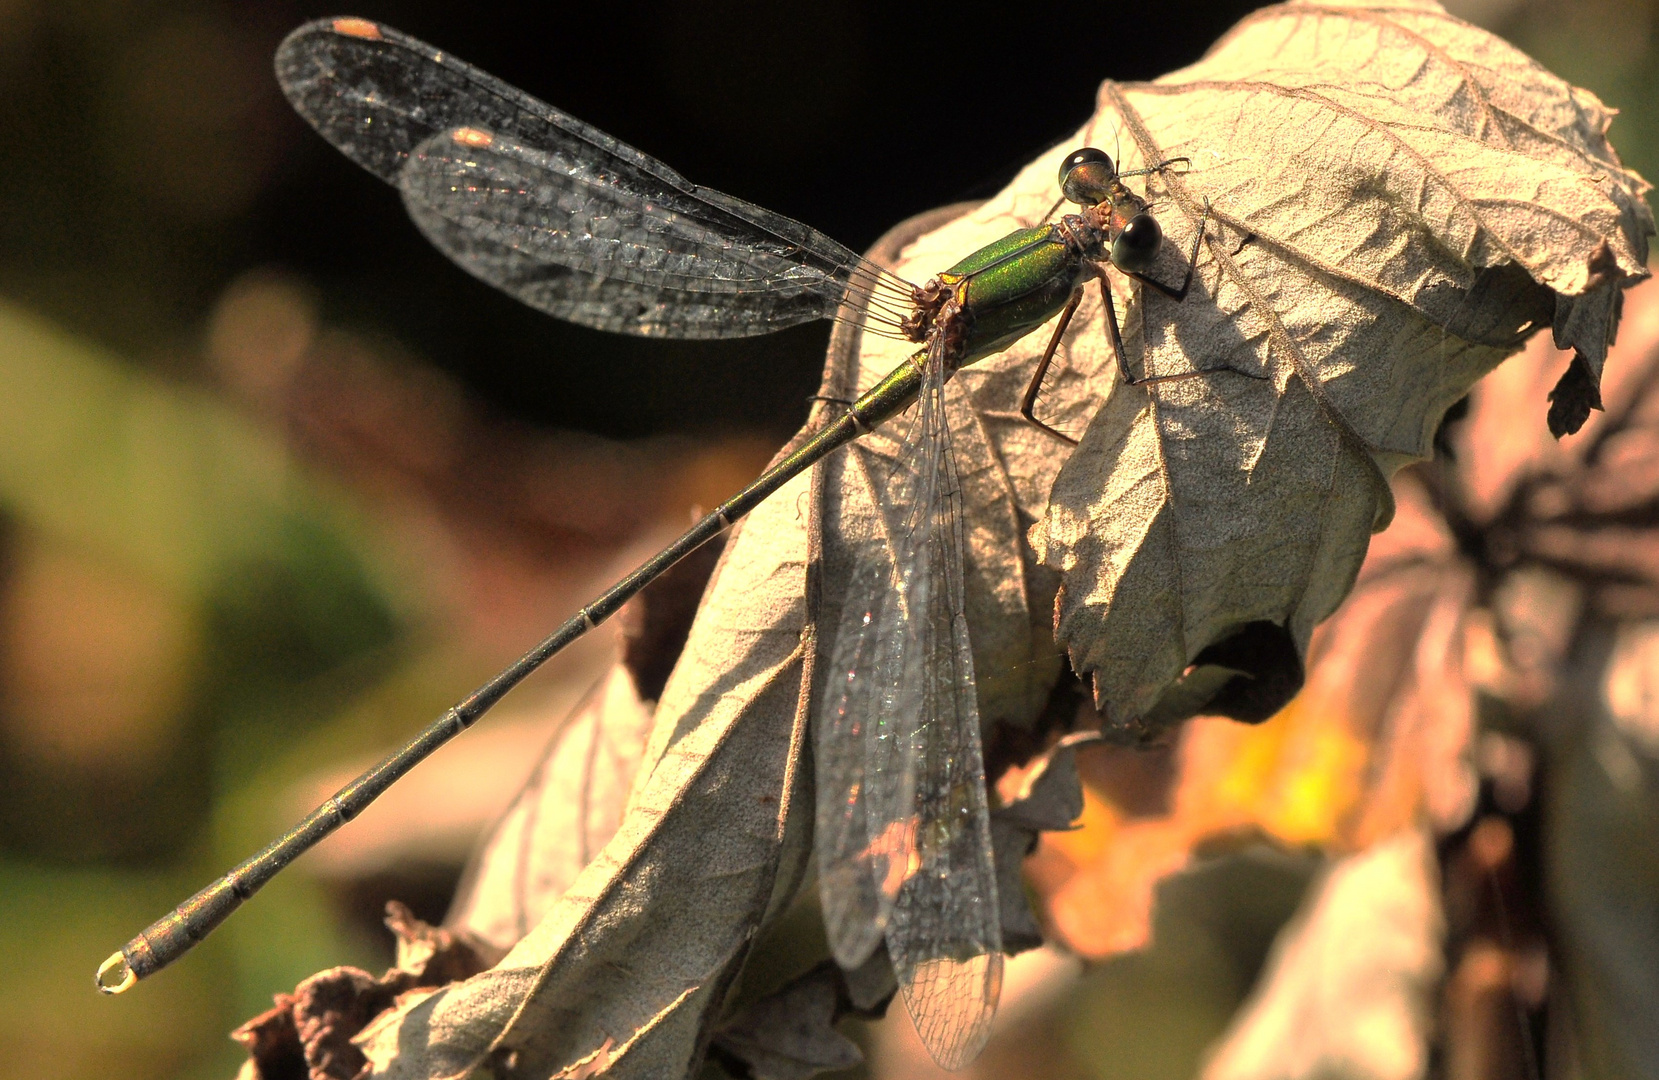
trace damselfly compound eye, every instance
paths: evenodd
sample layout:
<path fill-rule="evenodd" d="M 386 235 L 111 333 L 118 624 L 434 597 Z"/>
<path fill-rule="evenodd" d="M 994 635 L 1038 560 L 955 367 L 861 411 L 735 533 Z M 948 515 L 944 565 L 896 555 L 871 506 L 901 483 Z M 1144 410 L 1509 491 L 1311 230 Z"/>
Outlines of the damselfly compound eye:
<path fill-rule="evenodd" d="M 1085 206 L 1092 206 L 1104 200 L 1116 175 L 1111 158 L 1103 151 L 1089 146 L 1075 151 L 1062 162 L 1059 172 L 1059 179 L 1063 194 L 1067 200 Z"/>
<path fill-rule="evenodd" d="M 1071 153 L 1061 164 L 1059 172 L 1059 178 L 1062 185 L 1074 167 L 1087 163 L 1096 163 L 1103 164 L 1109 172 L 1113 167 L 1111 159 L 1104 151 L 1091 147 L 1085 147 Z"/>
<path fill-rule="evenodd" d="M 1111 263 L 1125 272 L 1145 272 L 1155 261 L 1162 240 L 1162 231 L 1157 221 L 1148 213 L 1143 212 L 1132 218 L 1113 241 L 1111 249 Z"/>

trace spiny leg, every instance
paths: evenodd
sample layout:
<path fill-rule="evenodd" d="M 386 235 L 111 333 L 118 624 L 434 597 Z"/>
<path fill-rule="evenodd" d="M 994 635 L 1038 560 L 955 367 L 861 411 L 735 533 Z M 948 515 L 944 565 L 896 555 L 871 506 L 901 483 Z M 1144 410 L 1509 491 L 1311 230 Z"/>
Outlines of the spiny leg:
<path fill-rule="evenodd" d="M 1032 379 L 1024 394 L 1019 411 L 1023 418 L 1042 431 L 1071 446 L 1077 445 L 1077 441 L 1038 419 L 1034 414 L 1034 406 L 1054 354 L 1082 298 L 1083 290 L 1080 285 L 1072 294 L 1068 302 L 1061 312 L 1057 326 L 1037 366 Z"/>
<path fill-rule="evenodd" d="M 1104 315 L 1121 380 L 1126 385 L 1134 386 L 1186 377 L 1185 375 L 1144 378 L 1136 378 L 1130 371 L 1127 360 L 1127 356 L 1120 332 L 1110 285 L 1105 273 L 1097 271 L 1096 275 L 1103 300 Z"/>
<path fill-rule="evenodd" d="M 1130 373 L 1117 320 L 1111 290 L 1104 272 L 1096 270 L 1104 303 L 1105 315 L 1121 379 L 1126 385 L 1143 385 L 1181 380 L 1199 375 L 1228 371 L 1253 379 L 1265 380 L 1267 376 L 1244 371 L 1227 364 L 1168 375 L 1136 378 Z M 1131 277 L 1155 288 L 1177 303 L 1182 302 L 1188 293 L 1195 273 L 1196 259 L 1210 212 L 1210 201 L 1206 198 L 1203 212 L 1187 260 L 1187 270 L 1181 286 L 1177 289 L 1139 273 L 1124 271 Z"/>
<path fill-rule="evenodd" d="M 1119 328 L 1110 286 L 1104 273 L 1100 273 L 1098 277 L 1104 304 L 1105 317 L 1121 380 L 1127 386 L 1147 385 L 1184 379 L 1213 371 L 1234 370 L 1224 366 L 1220 368 L 1195 370 L 1172 375 L 1136 377 L 1129 370 L 1126 353 Z"/>
<path fill-rule="evenodd" d="M 1197 255 L 1204 236 L 1204 232 L 1211 209 L 1209 200 L 1206 196 L 1203 212 L 1188 255 L 1186 272 L 1181 286 L 1177 289 L 1137 272 L 1129 272 L 1130 276 L 1144 283 L 1154 287 L 1174 301 L 1179 302 L 1183 301 L 1189 290 L 1195 273 Z"/>
<path fill-rule="evenodd" d="M 1129 370 L 1126 353 L 1119 328 L 1111 289 L 1105 274 L 1099 271 L 1098 276 L 1103 301 L 1104 315 L 1121 379 L 1124 384 L 1134 386 L 1176 381 L 1212 373 L 1231 372 L 1251 379 L 1266 380 L 1267 376 L 1240 370 L 1226 363 L 1213 367 L 1196 369 L 1170 375 L 1135 377 Z"/>

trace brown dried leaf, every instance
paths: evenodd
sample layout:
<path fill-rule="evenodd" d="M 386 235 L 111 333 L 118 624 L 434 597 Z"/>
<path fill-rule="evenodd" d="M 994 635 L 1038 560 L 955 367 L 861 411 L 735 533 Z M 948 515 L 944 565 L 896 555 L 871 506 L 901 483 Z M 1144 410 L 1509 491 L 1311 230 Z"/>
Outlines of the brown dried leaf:
<path fill-rule="evenodd" d="M 553 904 L 546 917 L 491 971 L 402 1005 L 366 1030 L 360 1043 L 376 1077 L 457 1076 L 487 1063 L 499 1076 L 595 1075 L 640 1076 L 685 1075 L 700 1050 L 702 1036 L 762 919 L 790 895 L 801 873 L 808 840 L 789 812 L 799 805 L 797 689 L 801 678 L 805 523 L 795 512 L 808 480 L 803 478 L 757 510 L 727 550 L 679 664 L 663 692 L 628 814 L 610 842 Z"/>
<path fill-rule="evenodd" d="M 1101 114 L 1081 141 L 1121 136 L 1127 168 L 1189 156 L 1190 171 L 1168 170 L 1151 188 L 1168 190 L 1164 226 L 1175 247 L 1187 245 L 1208 199 L 1212 208 L 1193 293 L 1180 305 L 1149 292 L 1129 318 L 1128 347 L 1150 374 L 1227 366 L 1237 373 L 1113 390 L 1057 479 L 1033 543 L 1044 560 L 1064 573 L 1057 628 L 1077 670 L 1094 673 L 1097 697 L 1115 725 L 1135 727 L 1207 649 L 1252 625 L 1279 626 L 1300 653 L 1346 592 L 1365 553 L 1368 531 L 1391 515 L 1384 475 L 1428 455 L 1441 414 L 1541 321 L 1538 291 L 1517 285 L 1514 267 L 1550 292 L 1557 336 L 1598 370 L 1611 336 L 1620 288 L 1645 275 L 1646 184 L 1620 167 L 1603 134 L 1608 111 L 1500 41 L 1425 2 L 1382 5 L 1291 3 L 1252 15 L 1193 66 L 1149 84 L 1104 87 Z M 1070 362 L 1099 366 L 1105 342 L 1093 325 L 1073 341 Z"/>
<path fill-rule="evenodd" d="M 1053 591 L 1052 575 L 1036 566 L 1022 537 L 1031 520 L 1022 499 L 1045 487 L 1040 476 L 1057 468 L 1055 444 L 1009 412 L 1030 372 L 1006 368 L 998 357 L 994 369 L 966 368 L 947 386 L 947 414 L 964 509 L 966 603 L 982 724 L 1031 725 L 1060 669 L 1052 642 L 1046 599 Z M 884 563 L 895 543 L 891 530 L 901 525 L 884 512 L 888 482 L 905 447 L 905 416 L 869 434 L 823 464 L 822 534 L 824 591 L 818 618 L 826 639 L 857 633 L 862 611 L 843 612 L 844 592 L 860 568 Z M 977 246 L 1009 231 L 1006 214 L 983 220 L 977 211 L 925 237 L 906 250 L 897 272 L 923 278 Z M 827 374 L 823 396 L 846 399 L 866 390 L 914 351 L 912 343 L 867 337 L 844 369 Z"/>
<path fill-rule="evenodd" d="M 618 829 L 644 750 L 653 715 L 652 703 L 640 700 L 631 672 L 619 664 L 596 686 L 558 730 L 540 764 L 480 848 L 454 899 L 445 925 L 469 931 L 505 951 L 527 934 Z"/>
<path fill-rule="evenodd" d="M 799 787 L 804 714 L 798 707 L 810 637 L 802 584 L 807 560 L 808 477 L 799 478 L 750 515 L 725 551 L 678 662 L 662 691 L 622 824 L 600 853 L 559 896 L 531 896 L 552 905 L 540 923 L 492 970 L 424 997 L 411 995 L 365 1030 L 359 1041 L 375 1076 L 416 1077 L 458 1076 L 485 1065 L 498 1076 L 682 1076 L 698 1061 L 719 1008 L 760 924 L 791 899 L 805 868 L 811 810 Z M 500 930 L 517 899 L 495 895 L 508 880 L 500 842 L 481 865 L 493 882 L 473 890 L 462 913 Z M 573 760 L 591 731 L 632 730 L 639 705 L 636 695 L 613 693 L 566 735 Z M 896 990 L 889 971 L 847 975 L 849 1001 L 860 1010 L 880 1009 Z M 581 815 L 579 788 L 548 791 L 536 805 L 569 822 Z M 548 863 L 569 863 L 571 838 L 555 838 Z M 557 768 L 567 750 L 562 740 L 554 749 L 549 768 Z"/>
<path fill-rule="evenodd" d="M 714 1047 L 743 1068 L 728 1071 L 757 1080 L 804 1080 L 821 1072 L 850 1068 L 864 1060 L 858 1045 L 835 1030 L 834 1023 L 853 1008 L 844 973 L 833 961 L 824 961 L 728 1020 L 714 1036 Z"/>
<path fill-rule="evenodd" d="M 704 545 L 648 586 L 619 612 L 623 641 L 621 662 L 594 686 L 558 728 L 536 768 L 475 853 L 446 918 L 446 925 L 472 934 L 505 952 L 534 926 L 619 827 L 638 773 L 654 714 L 655 703 L 683 649 L 701 597 L 725 544 L 719 540 Z"/>
<path fill-rule="evenodd" d="M 1377 7 L 1302 4 L 1273 9 L 1246 22 L 1199 65 L 1154 84 L 1103 88 L 1101 114 L 1077 137 L 1032 163 L 997 199 L 911 243 L 895 269 L 917 281 L 1051 210 L 1058 159 L 1079 142 L 1111 145 L 1126 169 L 1185 152 L 1194 164 L 1150 181 L 1169 240 L 1159 278 L 1176 277 L 1172 251 L 1191 241 L 1207 195 L 1214 205 L 1192 294 L 1182 305 L 1126 298 L 1129 363 L 1157 374 L 1226 362 L 1263 380 L 1224 374 L 1143 388 L 1120 387 L 1092 293 L 1063 343 L 1043 412 L 1057 426 L 1087 433 L 1071 458 L 1014 412 L 1045 334 L 962 371 L 948 389 L 968 530 L 968 601 L 984 722 L 1030 726 L 1060 670 L 1049 614 L 1057 592 L 1060 635 L 1119 729 L 1134 729 L 1193 663 L 1277 678 L 1281 695 L 1317 624 L 1352 585 L 1373 524 L 1390 513 L 1383 475 L 1426 453 L 1444 408 L 1524 338 L 1523 322 L 1546 322 L 1599 368 L 1622 286 L 1639 274 L 1648 221 L 1640 180 L 1620 169 L 1602 137 L 1606 111 L 1498 42 L 1424 4 Z M 682 1076 L 693 1067 L 756 929 L 794 893 L 807 857 L 800 697 L 815 628 L 837 626 L 839 589 L 870 546 L 885 545 L 879 478 L 898 436 L 883 429 L 828 464 L 818 502 L 802 477 L 757 509 L 727 553 L 660 704 L 626 818 L 608 844 L 496 969 L 404 1003 L 369 1027 L 358 1042 L 376 1076 L 456 1076 L 486 1065 L 499 1076 Z M 1350 790 L 1367 759 L 1362 713 L 1310 711 L 1269 731 L 1205 721 L 1188 733 L 1176 817 L 1145 845 L 1136 880 L 1180 866 L 1197 839 L 1268 820 L 1281 835 L 1317 840 L 1358 832 L 1362 801 Z M 871 337 L 844 380 L 836 369 L 825 393 L 842 397 L 893 369 L 911 347 Z M 814 624 L 804 601 L 810 513 L 822 515 L 824 609 Z M 1205 651 L 1247 624 L 1286 627 L 1277 652 L 1270 636 L 1232 653 L 1257 667 L 1205 661 Z M 1424 593 L 1405 586 L 1376 600 L 1378 618 L 1402 605 L 1423 619 Z M 1206 777 L 1222 781 L 1201 810 L 1180 809 Z M 1085 832 L 1057 834 L 1056 845 L 1101 842 Z M 1403 670 L 1433 658 L 1414 651 L 1392 661 Z M 1106 951 L 1137 938 L 1133 918 Z"/>
<path fill-rule="evenodd" d="M 1309 895 L 1297 917 L 1280 932 L 1266 970 L 1201 1074 L 1202 1080 L 1301 1080 L 1337 1076 L 1359 1080 L 1414 1080 L 1425 1073 L 1427 1038 L 1443 963 L 1444 926 L 1432 845 L 1420 832 L 1406 832 L 1335 864 Z"/>
<path fill-rule="evenodd" d="M 237 1028 L 231 1037 L 248 1049 L 251 1058 L 240 1074 L 247 1080 L 356 1080 L 368 1062 L 354 1040 L 363 1028 L 405 994 L 473 976 L 499 955 L 464 935 L 426 925 L 402 905 L 394 901 L 387 906 L 386 924 L 398 937 L 397 965 L 378 978 L 350 966 L 322 971 L 299 984 L 294 993 L 277 995 L 275 1007 Z"/>
<path fill-rule="evenodd" d="M 1101 956 L 1143 944 L 1154 884 L 1191 860 L 1193 852 L 1243 830 L 1339 852 L 1353 852 L 1424 821 L 1443 834 L 1465 823 L 1476 794 L 1474 736 L 1477 694 L 1503 707 L 1517 722 L 1535 716 L 1552 731 L 1565 721 L 1544 715 L 1572 684 L 1568 664 L 1584 618 L 1659 611 L 1659 533 L 1630 523 L 1654 520 L 1659 484 L 1645 462 L 1659 435 L 1659 281 L 1647 281 L 1628 293 L 1625 332 L 1609 356 L 1606 411 L 1575 435 L 1557 442 L 1537 423 L 1521 422 L 1571 360 L 1542 336 L 1475 387 L 1467 416 L 1452 432 L 1453 458 L 1396 477 L 1397 514 L 1391 527 L 1374 538 L 1353 593 L 1315 635 L 1303 694 L 1269 723 L 1253 729 L 1205 718 L 1192 722 L 1168 750 L 1091 749 L 1081 756 L 1086 803 L 1079 831 L 1045 835 L 1031 869 L 1053 931 L 1086 955 Z M 1642 664 L 1621 655 L 1607 694 L 1628 715 L 1640 714 Z"/>
<path fill-rule="evenodd" d="M 986 204 L 910 244 L 895 269 L 916 280 L 1053 209 L 1057 160 L 1078 142 L 1107 145 L 1128 169 L 1186 153 L 1194 164 L 1149 180 L 1169 240 L 1158 278 L 1180 280 L 1174 252 L 1190 242 L 1208 196 L 1213 208 L 1193 292 L 1184 303 L 1124 296 L 1130 365 L 1165 374 L 1224 362 L 1267 380 L 1225 374 L 1135 389 L 1120 386 L 1092 291 L 1060 347 L 1061 369 L 1045 389 L 1044 418 L 1085 438 L 1069 459 L 1014 411 L 1045 334 L 958 373 L 949 390 L 970 537 L 967 592 L 986 724 L 1032 724 L 1055 672 L 1043 614 L 1062 574 L 1057 627 L 1077 669 L 1092 672 L 1112 730 L 1142 735 L 1207 705 L 1262 720 L 1295 691 L 1312 631 L 1352 587 L 1373 526 L 1394 512 L 1382 476 L 1428 455 L 1443 412 L 1544 322 L 1600 368 L 1620 290 L 1640 275 L 1650 221 L 1640 179 L 1620 168 L 1604 138 L 1608 110 L 1493 37 L 1422 4 L 1289 4 L 1251 17 L 1196 66 L 1148 86 L 1104 87 L 1101 115 Z M 1462 756 L 1471 713 L 1461 665 L 1466 578 L 1444 529 L 1420 498 L 1399 531 L 1406 574 L 1379 581 L 1347 634 L 1346 659 L 1294 713 L 1258 738 L 1214 722 L 1189 732 L 1175 818 L 1126 824 L 1139 839 L 1127 848 L 1071 834 L 1054 844 L 1097 844 L 1128 864 L 1084 877 L 1112 895 L 1076 899 L 1077 923 L 1114 929 L 1066 935 L 1090 953 L 1140 942 L 1152 885 L 1204 838 L 1257 827 L 1292 841 L 1361 845 L 1431 804 L 1436 821 L 1453 821 L 1466 810 L 1471 778 Z M 826 626 L 836 626 L 834 586 L 887 543 L 875 496 L 897 435 L 879 431 L 831 469 L 826 487 Z M 826 394 L 865 389 L 904 358 L 908 345 L 865 338 L 855 377 Z M 1367 687 L 1406 685 L 1400 697 L 1351 697 L 1346 680 L 1372 647 L 1389 644 Z M 1029 548 L 1006 536 L 1010 507 L 1015 521 L 1040 519 Z M 1432 629 L 1430 646 L 1392 645 L 1403 624 Z M 1530 404 L 1543 434 L 1546 383 Z"/>
<path fill-rule="evenodd" d="M 1086 800 L 1078 832 L 1046 834 L 1030 868 L 1054 932 L 1084 955 L 1103 956 L 1143 945 L 1150 927 L 1153 890 L 1159 880 L 1189 864 L 1197 850 L 1234 836 L 1266 835 L 1290 846 L 1319 845 L 1338 851 L 1358 850 L 1419 820 L 1425 811 L 1444 828 L 1460 823 L 1475 792 L 1465 756 L 1472 723 L 1472 691 L 1464 673 L 1464 614 L 1470 595 L 1467 569 L 1458 564 L 1456 548 L 1419 484 L 1406 474 L 1395 481 L 1399 510 L 1390 528 L 1377 537 L 1352 596 L 1315 634 L 1307 687 L 1269 723 L 1251 728 L 1213 717 L 1191 721 L 1170 748 L 1089 748 L 1080 757 Z"/>
<path fill-rule="evenodd" d="M 1099 740 L 1098 732 L 1079 732 L 1065 737 L 1023 771 L 1016 794 L 991 814 L 991 834 L 996 867 L 1003 950 L 1014 955 L 1043 945 L 1043 933 L 1031 908 L 1024 883 L 1024 859 L 1036 849 L 1041 832 L 1068 829 L 1084 810 L 1076 758 L 1079 747 Z"/>

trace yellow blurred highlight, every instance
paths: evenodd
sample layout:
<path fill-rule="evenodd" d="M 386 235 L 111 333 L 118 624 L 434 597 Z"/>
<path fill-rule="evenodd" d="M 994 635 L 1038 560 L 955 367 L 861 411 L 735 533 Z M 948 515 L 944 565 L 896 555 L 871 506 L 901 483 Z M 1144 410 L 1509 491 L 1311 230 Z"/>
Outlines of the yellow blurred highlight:
<path fill-rule="evenodd" d="M 1184 868 L 1207 845 L 1266 836 L 1290 847 L 1321 846 L 1342 850 L 1358 846 L 1356 833 L 1369 755 L 1367 744 L 1353 733 L 1347 718 L 1319 696 L 1303 695 L 1266 723 L 1250 726 L 1219 718 L 1198 718 L 1188 723 L 1178 752 L 1179 768 L 1170 812 L 1143 816 L 1127 814 L 1084 772 L 1084 809 L 1073 831 L 1044 833 L 1030 868 L 1035 885 L 1049 898 L 1048 913 L 1055 929 L 1071 948 L 1087 957 L 1100 958 L 1146 946 L 1151 929 L 1153 890 L 1159 880 Z M 1101 748 L 1084 754 L 1137 754 L 1133 749 Z"/>
<path fill-rule="evenodd" d="M 1190 796 L 1204 816 L 1236 826 L 1256 826 L 1270 836 L 1292 846 L 1334 843 L 1359 799 L 1361 773 L 1368 756 L 1367 746 L 1350 732 L 1346 717 L 1318 698 L 1299 697 L 1268 722 L 1252 728 L 1217 719 L 1199 720 L 1189 738 L 1199 743 L 1196 752 L 1208 755 L 1221 774 L 1213 792 L 1192 792 Z"/>

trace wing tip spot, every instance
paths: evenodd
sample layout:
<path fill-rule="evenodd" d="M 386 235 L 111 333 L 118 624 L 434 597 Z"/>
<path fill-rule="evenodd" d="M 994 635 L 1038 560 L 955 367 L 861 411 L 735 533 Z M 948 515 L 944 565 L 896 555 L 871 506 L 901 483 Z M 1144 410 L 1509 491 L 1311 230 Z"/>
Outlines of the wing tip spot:
<path fill-rule="evenodd" d="M 452 140 L 459 145 L 476 149 L 487 149 L 492 145 L 494 136 L 489 132 L 470 127 L 455 128 L 451 133 Z"/>
<path fill-rule="evenodd" d="M 383 40 L 383 35 L 377 23 L 366 19 L 355 17 L 343 17 L 332 20 L 332 29 L 337 33 L 347 36 L 374 41 Z"/>

